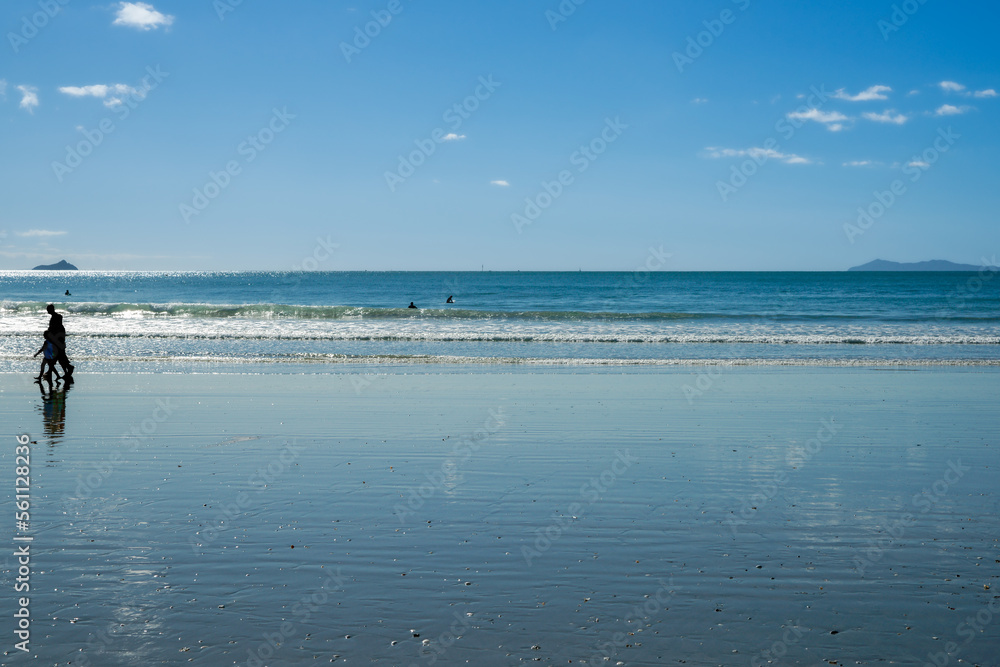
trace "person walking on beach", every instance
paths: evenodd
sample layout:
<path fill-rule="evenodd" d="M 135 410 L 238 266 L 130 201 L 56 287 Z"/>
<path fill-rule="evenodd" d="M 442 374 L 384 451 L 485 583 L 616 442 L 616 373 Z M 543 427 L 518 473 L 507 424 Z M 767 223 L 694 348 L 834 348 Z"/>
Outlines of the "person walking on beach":
<path fill-rule="evenodd" d="M 35 380 L 40 383 L 43 378 L 51 385 L 51 376 L 54 372 L 57 380 L 61 379 L 58 373 L 55 369 L 56 361 L 56 347 L 52 339 L 51 330 L 47 330 L 44 335 L 45 340 L 40 348 L 33 356 L 37 357 L 39 353 L 44 353 L 39 373 Z"/>
<path fill-rule="evenodd" d="M 53 342 L 55 349 L 55 360 L 61 367 L 63 371 L 63 375 L 68 378 L 73 374 L 74 367 L 70 362 L 66 354 L 65 347 L 65 339 L 66 333 L 63 324 L 63 316 L 57 313 L 53 304 L 48 304 L 46 309 L 50 316 L 49 325 L 46 334 L 47 339 Z"/>

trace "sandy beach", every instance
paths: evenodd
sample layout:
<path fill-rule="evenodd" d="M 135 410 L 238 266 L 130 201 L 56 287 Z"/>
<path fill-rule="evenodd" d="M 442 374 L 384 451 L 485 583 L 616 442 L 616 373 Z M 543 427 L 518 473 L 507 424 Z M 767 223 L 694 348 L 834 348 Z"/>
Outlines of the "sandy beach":
<path fill-rule="evenodd" d="M 696 368 L 516 369 L 383 367 L 305 374 L 256 373 L 98 374 L 81 377 L 68 393 L 47 401 L 23 375 L 4 374 L 2 412 L 9 440 L 2 461 L 13 474 L 15 434 L 31 435 L 31 656 L 49 665 L 259 665 L 366 663 L 391 665 L 660 664 L 993 664 L 1000 645 L 997 533 L 995 369 Z M 7 646 L 3 664 L 28 663 L 28 656 Z M 7 585 L 13 585 L 14 557 L 7 556 Z M 15 598 L 6 596 L 4 614 L 12 619 Z"/>

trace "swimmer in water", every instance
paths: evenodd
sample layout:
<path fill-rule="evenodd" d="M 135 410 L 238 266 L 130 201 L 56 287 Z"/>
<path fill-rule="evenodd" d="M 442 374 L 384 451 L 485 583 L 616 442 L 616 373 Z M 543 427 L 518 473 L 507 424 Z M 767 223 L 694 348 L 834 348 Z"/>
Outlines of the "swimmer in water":
<path fill-rule="evenodd" d="M 415 306 L 414 302 L 411 301 L 408 307 L 408 308 L 412 309 L 416 309 L 418 307 L 416 306 Z"/>

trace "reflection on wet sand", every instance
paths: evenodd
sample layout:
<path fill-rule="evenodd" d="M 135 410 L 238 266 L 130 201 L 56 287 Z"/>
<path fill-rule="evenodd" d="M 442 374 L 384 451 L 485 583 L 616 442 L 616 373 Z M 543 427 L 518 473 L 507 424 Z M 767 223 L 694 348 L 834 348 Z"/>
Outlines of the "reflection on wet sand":
<path fill-rule="evenodd" d="M 61 443 L 65 434 L 66 404 L 66 397 L 73 384 L 72 378 L 62 381 L 58 381 L 54 384 L 50 381 L 37 381 L 43 402 L 39 407 L 43 420 L 43 428 L 50 450 L 57 444 Z"/>

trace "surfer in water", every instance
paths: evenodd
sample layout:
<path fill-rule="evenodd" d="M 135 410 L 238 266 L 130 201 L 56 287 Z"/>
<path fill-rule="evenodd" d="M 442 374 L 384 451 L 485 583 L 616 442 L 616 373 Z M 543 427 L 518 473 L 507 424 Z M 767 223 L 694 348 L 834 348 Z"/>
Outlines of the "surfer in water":
<path fill-rule="evenodd" d="M 446 303 L 450 304 L 454 303 L 453 295 L 452 297 L 450 294 L 446 301 Z"/>
<path fill-rule="evenodd" d="M 411 301 L 408 307 L 410 309 L 417 309 L 417 306 L 415 306 L 414 302 Z"/>

